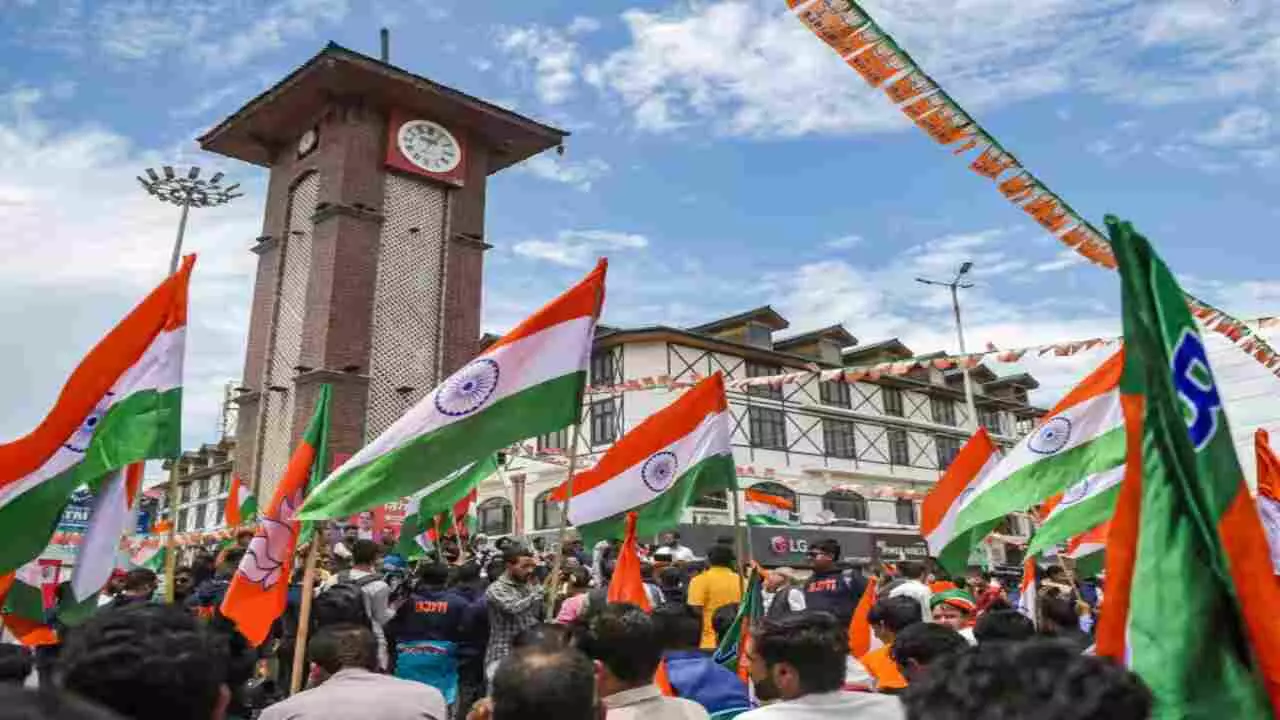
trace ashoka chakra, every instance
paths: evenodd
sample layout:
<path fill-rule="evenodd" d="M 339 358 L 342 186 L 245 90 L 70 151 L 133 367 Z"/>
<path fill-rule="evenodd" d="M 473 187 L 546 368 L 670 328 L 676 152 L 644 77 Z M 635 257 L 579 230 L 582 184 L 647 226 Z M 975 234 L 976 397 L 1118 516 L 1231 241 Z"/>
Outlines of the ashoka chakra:
<path fill-rule="evenodd" d="M 500 368 L 497 362 L 488 358 L 480 358 L 467 365 L 445 381 L 440 387 L 434 400 L 437 410 L 443 414 L 456 417 L 470 414 L 481 408 L 491 397 L 497 388 L 500 376 Z"/>
<path fill-rule="evenodd" d="M 1071 437 L 1072 423 L 1067 417 L 1057 417 L 1052 419 L 1039 428 L 1029 440 L 1027 445 L 1028 449 L 1039 454 L 1050 455 L 1058 452 L 1066 446 Z"/>
<path fill-rule="evenodd" d="M 641 477 L 646 486 L 655 492 L 661 492 L 667 488 L 675 477 L 678 466 L 678 460 L 675 454 L 669 451 L 664 451 L 651 456 L 643 465 L 641 471 Z"/>

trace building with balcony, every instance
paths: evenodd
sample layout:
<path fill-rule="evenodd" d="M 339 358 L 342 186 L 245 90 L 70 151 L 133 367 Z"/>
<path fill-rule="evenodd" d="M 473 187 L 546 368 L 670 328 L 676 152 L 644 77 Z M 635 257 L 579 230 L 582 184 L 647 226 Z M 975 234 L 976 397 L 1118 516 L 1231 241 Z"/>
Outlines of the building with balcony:
<path fill-rule="evenodd" d="M 206 444 L 195 450 L 185 451 L 179 461 L 178 472 L 177 533 L 214 531 L 225 527 L 225 505 L 230 487 L 232 471 L 232 459 L 235 443 L 234 439 L 228 438 L 216 444 Z M 166 520 L 170 518 L 167 493 L 162 493 L 158 505 L 159 517 Z M 163 465 L 166 473 L 170 470 L 171 462 L 167 461 Z"/>
<path fill-rule="evenodd" d="M 766 565 L 805 564 L 807 543 L 824 536 L 839 539 L 847 558 L 865 560 L 922 557 L 927 553 L 918 532 L 920 502 L 979 422 L 1005 447 L 1014 445 L 1044 411 L 1029 404 L 1028 393 L 1038 385 L 1028 374 L 999 377 L 986 366 L 971 370 L 978 418 L 970 418 L 960 370 L 918 369 L 904 376 L 886 376 L 849 383 L 810 379 L 798 384 L 753 387 L 727 393 L 740 487 L 765 491 L 794 500 L 793 528 L 753 528 L 751 537 L 757 559 Z M 632 328 L 598 327 L 590 369 L 592 387 L 624 385 L 629 380 L 664 377 L 688 383 L 718 371 L 729 381 L 806 370 L 859 366 L 918 357 L 898 339 L 863 345 L 841 325 L 776 338 L 790 323 L 768 306 L 690 328 L 655 326 Z M 481 483 L 477 512 L 481 533 L 555 536 L 561 509 L 547 498 L 550 490 L 565 480 L 568 453 L 575 452 L 581 463 L 592 463 L 619 437 L 678 396 L 672 390 L 661 388 L 638 391 L 587 393 L 577 447 L 570 429 L 527 441 L 502 472 Z M 688 510 L 681 530 L 684 542 L 700 552 L 718 537 L 732 534 L 730 502 L 743 502 L 723 495 L 704 497 Z M 1012 518 L 998 531 L 1011 536 L 1024 535 L 1020 520 Z M 1019 561 L 1001 546 L 992 549 L 995 563 Z"/>

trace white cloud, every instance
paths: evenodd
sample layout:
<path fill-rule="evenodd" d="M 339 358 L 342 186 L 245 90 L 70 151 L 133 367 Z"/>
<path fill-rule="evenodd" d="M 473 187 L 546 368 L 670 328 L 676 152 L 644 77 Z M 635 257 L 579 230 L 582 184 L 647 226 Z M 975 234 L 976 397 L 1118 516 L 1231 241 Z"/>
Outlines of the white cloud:
<path fill-rule="evenodd" d="M 338 23 L 347 16 L 349 9 L 347 0 L 285 0 L 258 13 L 249 25 L 231 33 L 215 32 L 212 26 L 197 49 L 197 54 L 206 66 L 219 68 L 238 67 L 263 54 L 282 48 L 286 43 L 296 39 L 313 37 L 320 27 Z"/>
<path fill-rule="evenodd" d="M 606 254 L 610 251 L 639 250 L 646 248 L 649 244 L 645 235 L 603 230 L 560 231 L 554 240 L 536 239 L 525 240 L 515 244 L 513 249 L 516 254 L 528 258 L 541 260 L 568 267 L 582 268 L 589 267 L 599 255 Z"/>
<path fill-rule="evenodd" d="M 1266 140 L 1271 136 L 1272 124 L 1272 114 L 1256 106 L 1248 106 L 1239 109 L 1221 118 L 1213 128 L 1197 136 L 1197 140 L 1202 144 L 1214 147 L 1227 147 L 1257 144 Z"/>
<path fill-rule="evenodd" d="M 566 32 L 572 35 L 590 34 L 599 30 L 602 26 L 601 22 L 594 18 L 583 16 L 575 16 L 566 29 Z"/>
<path fill-rule="evenodd" d="M 580 60 L 578 46 L 566 33 L 547 27 L 534 25 L 503 30 L 498 40 L 498 48 L 519 62 L 527 65 L 526 72 L 532 76 L 532 84 L 539 99 L 545 104 L 556 105 L 569 100 L 574 94 Z"/>
<path fill-rule="evenodd" d="M 593 183 L 608 174 L 610 167 L 604 160 L 594 157 L 580 162 L 572 161 L 550 153 L 543 153 L 533 157 L 516 167 L 518 171 L 530 174 L 542 179 L 569 185 L 581 191 L 589 191 L 592 187 Z"/>
<path fill-rule="evenodd" d="M 46 413 L 68 375 L 83 356 L 166 273 L 179 209 L 157 202 L 140 190 L 133 176 L 163 161 L 157 153 L 136 147 L 110 129 L 90 125 L 57 127 L 40 118 L 46 94 L 28 89 L 0 96 L 0 226 L 4 227 L 5 262 L 0 265 L 0 324 L 7 329 L 0 341 L 0 376 L 22 379 L 6 395 L 6 412 L 0 419 L 0 438 L 12 438 L 29 432 Z M 245 180 L 250 195 L 229 206 L 192 212 L 186 250 L 200 254 L 192 281 L 184 417 L 187 444 L 212 440 L 223 381 L 240 377 L 254 260 L 247 247 L 260 231 L 262 178 L 244 166 L 228 168 L 233 178 Z M 207 173 L 215 164 L 202 157 Z"/>
<path fill-rule="evenodd" d="M 1036 272 L 1051 272 L 1065 269 L 1071 267 L 1084 264 L 1085 261 L 1076 251 L 1067 249 L 1059 252 L 1055 259 L 1037 264 L 1032 267 L 1032 270 Z"/>
<path fill-rule="evenodd" d="M 829 249 L 838 250 L 843 250 L 850 249 L 862 243 L 864 239 L 862 236 L 855 234 L 850 234 L 831 239 L 825 242 L 824 246 Z"/>

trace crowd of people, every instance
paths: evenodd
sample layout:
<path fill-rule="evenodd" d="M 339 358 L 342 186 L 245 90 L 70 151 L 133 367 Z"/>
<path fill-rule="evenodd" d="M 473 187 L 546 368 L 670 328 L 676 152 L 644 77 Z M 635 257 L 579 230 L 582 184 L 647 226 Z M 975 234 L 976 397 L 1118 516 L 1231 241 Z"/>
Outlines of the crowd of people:
<path fill-rule="evenodd" d="M 748 627 L 734 666 L 713 654 L 734 628 L 747 579 L 728 538 L 696 554 L 671 532 L 643 552 L 642 576 L 649 607 L 609 602 L 608 589 L 619 549 L 605 542 L 588 551 L 575 540 L 557 557 L 540 546 L 475 538 L 461 545 L 450 539 L 411 568 L 381 544 L 349 534 L 327 550 L 311 606 L 301 692 L 289 696 L 302 604 L 301 572 L 290 589 L 289 605 L 267 643 L 254 649 L 217 610 L 251 535 L 217 552 L 199 555 L 174 573 L 171 605 L 154 573 L 138 568 L 114 580 L 98 612 L 35 656 L 17 645 L 0 645 L 0 681 L 25 682 L 32 690 L 3 689 L 0 717 L 189 720 L 260 717 L 264 720 L 400 719 L 535 720 L 686 720 L 739 717 L 748 720 L 1035 718 L 1039 720 L 1145 718 L 1151 711 L 1151 695 L 1136 677 L 1113 663 L 1090 654 L 1089 621 L 1100 595 L 1052 573 L 1040 585 L 1037 622 L 1013 609 L 1010 586 L 979 570 L 955 580 L 928 572 L 925 564 L 907 561 L 875 568 L 876 594 L 865 620 L 879 645 L 855 657 L 849 628 L 872 573 L 844 562 L 837 540 L 811 544 L 808 569 L 774 568 L 763 572 L 760 616 Z"/>

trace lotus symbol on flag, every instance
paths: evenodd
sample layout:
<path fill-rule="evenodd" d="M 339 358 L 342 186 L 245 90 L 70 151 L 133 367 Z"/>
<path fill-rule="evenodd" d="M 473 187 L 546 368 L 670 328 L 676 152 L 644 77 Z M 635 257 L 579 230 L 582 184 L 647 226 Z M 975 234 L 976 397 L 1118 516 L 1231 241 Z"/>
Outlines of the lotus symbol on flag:
<path fill-rule="evenodd" d="M 674 478 L 678 467 L 678 460 L 676 455 L 669 451 L 662 451 L 652 456 L 646 460 L 641 469 L 641 477 L 646 486 L 656 493 L 661 492 L 667 488 Z"/>
<path fill-rule="evenodd" d="M 1072 421 L 1066 417 L 1060 416 L 1051 419 L 1035 432 L 1034 436 L 1028 441 L 1028 449 L 1036 453 L 1044 455 L 1050 455 L 1058 452 L 1064 448 L 1070 439 L 1072 428 Z"/>
<path fill-rule="evenodd" d="M 63 446 L 74 452 L 82 454 L 86 452 L 97 426 L 109 408 L 113 392 L 108 391 Z"/>
<path fill-rule="evenodd" d="M 293 548 L 295 533 L 293 518 L 301 501 L 299 496 L 284 497 L 278 518 L 264 516 L 257 532 L 251 541 L 238 572 L 251 582 L 260 584 L 265 589 L 269 589 L 281 580 L 284 564 Z"/>
<path fill-rule="evenodd" d="M 491 397 L 497 388 L 501 372 L 497 362 L 489 358 L 478 358 L 444 381 L 437 392 L 434 401 L 437 410 L 443 414 L 453 417 L 468 415 L 482 407 Z"/>

